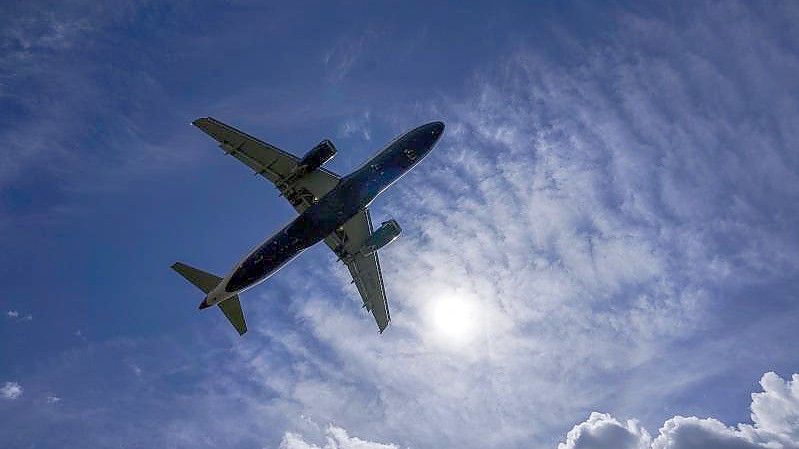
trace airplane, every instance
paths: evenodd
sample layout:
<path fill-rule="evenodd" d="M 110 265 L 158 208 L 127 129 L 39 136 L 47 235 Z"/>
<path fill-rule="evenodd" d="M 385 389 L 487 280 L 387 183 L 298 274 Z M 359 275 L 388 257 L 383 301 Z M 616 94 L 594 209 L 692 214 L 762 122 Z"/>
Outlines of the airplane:
<path fill-rule="evenodd" d="M 402 230 L 394 218 L 383 222 L 379 228 L 373 229 L 368 207 L 377 196 L 427 156 L 442 135 L 445 125 L 439 121 L 428 123 L 404 133 L 350 174 L 342 177 L 322 167 L 338 152 L 332 142 L 326 138 L 300 158 L 212 118 L 207 116 L 191 123 L 216 140 L 225 153 L 231 155 L 271 182 L 291 204 L 300 215 L 248 254 L 223 278 L 179 262 L 170 267 L 206 294 L 198 309 L 204 309 L 217 305 L 240 335 L 245 335 L 247 328 L 238 295 L 267 279 L 304 251 L 322 240 L 348 268 L 362 299 L 363 307 L 372 313 L 381 335 L 391 321 L 377 251 L 397 239 Z"/>

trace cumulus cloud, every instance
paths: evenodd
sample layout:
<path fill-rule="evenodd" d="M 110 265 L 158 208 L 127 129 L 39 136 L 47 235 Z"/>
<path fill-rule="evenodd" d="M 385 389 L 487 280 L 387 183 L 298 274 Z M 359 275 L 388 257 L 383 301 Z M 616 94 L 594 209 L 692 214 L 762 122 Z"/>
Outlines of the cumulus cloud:
<path fill-rule="evenodd" d="M 774 373 L 770 372 L 763 375 L 760 383 L 764 391 L 752 394 L 752 424 L 740 424 L 731 428 L 715 418 L 704 418 L 676 416 L 667 420 L 659 431 L 659 435 L 654 439 L 633 419 L 624 424 L 607 414 L 593 412 L 588 420 L 575 426 L 566 436 L 566 441 L 558 445 L 558 449 L 629 449 L 789 449 L 799 447 L 799 374 L 794 374 L 791 380 L 784 380 Z"/>
<path fill-rule="evenodd" d="M 280 449 L 398 449 L 398 446 L 391 444 L 384 444 L 362 440 L 356 437 L 350 437 L 344 429 L 331 425 L 326 430 L 326 442 L 321 446 L 306 442 L 302 436 L 292 433 L 286 433 L 280 445 Z"/>
<path fill-rule="evenodd" d="M 12 400 L 17 399 L 22 396 L 23 392 L 23 388 L 19 383 L 11 381 L 7 381 L 1 389 L 0 387 L 0 395 L 3 399 Z"/>
<path fill-rule="evenodd" d="M 764 449 L 772 445 L 762 445 L 749 439 L 737 429 L 728 427 L 718 420 L 711 418 L 702 419 L 695 417 L 687 417 L 677 416 L 666 421 L 661 429 L 659 435 L 652 444 L 652 449 Z M 777 448 L 785 447 L 778 444 Z"/>
<path fill-rule="evenodd" d="M 651 438 L 647 431 L 641 427 L 637 421 L 629 420 L 624 424 L 609 415 L 595 412 L 590 415 L 588 420 L 576 426 L 567 434 L 566 442 L 558 444 L 558 449 L 649 449 Z"/>
<path fill-rule="evenodd" d="M 760 379 L 760 384 L 764 391 L 752 394 L 751 417 L 754 423 L 754 427 L 746 426 L 743 430 L 757 435 L 764 440 L 785 442 L 787 448 L 792 444 L 799 447 L 799 374 L 793 374 L 791 381 L 785 381 L 773 372 L 768 372 Z"/>

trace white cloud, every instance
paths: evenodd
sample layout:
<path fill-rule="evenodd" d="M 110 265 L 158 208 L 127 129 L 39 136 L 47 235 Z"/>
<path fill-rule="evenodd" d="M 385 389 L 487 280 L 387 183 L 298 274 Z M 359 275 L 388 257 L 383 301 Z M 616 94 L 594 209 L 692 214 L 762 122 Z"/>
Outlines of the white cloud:
<path fill-rule="evenodd" d="M 0 387 L 0 395 L 3 399 L 12 400 L 18 399 L 23 393 L 23 389 L 21 385 L 17 382 L 7 381 L 1 389 Z"/>
<path fill-rule="evenodd" d="M 359 135 L 363 140 L 367 141 L 371 140 L 370 118 L 371 112 L 367 111 L 359 116 L 347 118 L 339 127 L 338 134 L 341 137 L 348 137 L 352 135 Z"/>
<path fill-rule="evenodd" d="M 764 435 L 763 439 L 791 442 L 799 447 L 799 374 L 793 374 L 791 381 L 785 381 L 773 372 L 768 372 L 760 379 L 760 384 L 764 391 L 752 394 L 751 417 L 755 427 L 751 428 L 754 433 Z"/>
<path fill-rule="evenodd" d="M 350 437 L 344 429 L 331 425 L 326 429 L 326 442 L 321 446 L 307 442 L 299 435 L 292 433 L 286 433 L 280 445 L 280 449 L 398 449 L 398 446 L 391 444 L 384 444 L 362 440 L 356 437 Z"/>
<path fill-rule="evenodd" d="M 39 77 L 45 73 L 54 81 L 61 81 L 69 77 L 52 70 L 54 54 L 67 51 L 78 45 L 90 29 L 88 25 L 90 20 L 84 15 L 63 15 L 26 5 L 20 7 L 14 20 L 7 20 L 8 14 L 0 21 L 0 39 L 3 43 L 4 50 L 0 55 L 0 99 L 13 101 L 26 106 L 40 101 L 31 87 L 38 85 Z M 32 138 L 32 145 L 12 145 L 4 164 L 0 169 L 0 185 L 4 185 L 18 175 L 48 144 L 46 139 Z M 15 120 L 9 120 L 0 130 L 0 135 L 5 137 L 28 127 L 16 125 Z M 59 127 L 36 122 L 42 133 L 49 133 Z M 60 158 L 64 150 L 50 140 L 49 145 Z M 18 88 L 20 82 L 30 83 L 25 90 Z M 61 112 L 61 104 L 51 104 Z"/>
<path fill-rule="evenodd" d="M 48 404 L 52 404 L 57 403 L 61 401 L 61 398 L 57 396 L 53 395 L 48 395 L 45 400 Z"/>
<path fill-rule="evenodd" d="M 764 449 L 772 445 L 762 445 L 751 440 L 738 430 L 728 427 L 718 420 L 711 418 L 702 419 L 695 417 L 687 417 L 677 416 L 666 421 L 661 429 L 659 435 L 652 444 L 652 449 Z M 776 446 L 777 449 L 784 446 Z"/>
<path fill-rule="evenodd" d="M 33 318 L 32 314 L 21 315 L 17 310 L 9 310 L 6 315 L 10 319 L 20 321 L 31 321 L 34 319 Z"/>
<path fill-rule="evenodd" d="M 651 438 L 647 431 L 635 420 L 629 420 L 624 424 L 609 415 L 595 412 L 590 415 L 588 420 L 574 427 L 568 434 L 565 443 L 558 444 L 558 449 L 649 449 Z"/>
<path fill-rule="evenodd" d="M 575 426 L 566 437 L 566 441 L 558 445 L 558 449 L 712 449 L 790 449 L 799 447 L 799 374 L 794 374 L 792 380 L 786 381 L 772 372 L 764 374 L 760 382 L 764 392 L 753 394 L 751 407 L 753 424 L 739 424 L 735 427 L 728 427 L 717 419 L 676 416 L 667 420 L 659 431 L 659 435 L 653 440 L 645 429 L 641 428 L 635 419 L 623 424 L 608 414 L 592 413 L 588 420 Z"/>
<path fill-rule="evenodd" d="M 368 46 L 370 39 L 375 39 L 375 32 L 371 30 L 367 30 L 358 36 L 348 36 L 340 40 L 329 49 L 324 56 L 323 61 L 326 71 L 326 79 L 333 84 L 338 84 L 345 80 Z"/>

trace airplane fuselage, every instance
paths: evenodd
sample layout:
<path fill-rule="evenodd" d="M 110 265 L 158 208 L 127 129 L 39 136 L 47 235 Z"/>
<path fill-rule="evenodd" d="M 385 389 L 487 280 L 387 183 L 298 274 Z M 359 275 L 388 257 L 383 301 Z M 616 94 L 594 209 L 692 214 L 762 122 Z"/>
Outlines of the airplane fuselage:
<path fill-rule="evenodd" d="M 246 256 L 201 303 L 200 308 L 205 308 L 225 300 L 263 281 L 305 250 L 322 240 L 344 224 L 373 201 L 379 194 L 408 171 L 427 155 L 443 132 L 444 125 L 440 122 L 433 122 L 414 129 L 399 137 L 362 166 L 349 175 L 342 178 L 336 187 L 306 209 L 294 220 Z"/>

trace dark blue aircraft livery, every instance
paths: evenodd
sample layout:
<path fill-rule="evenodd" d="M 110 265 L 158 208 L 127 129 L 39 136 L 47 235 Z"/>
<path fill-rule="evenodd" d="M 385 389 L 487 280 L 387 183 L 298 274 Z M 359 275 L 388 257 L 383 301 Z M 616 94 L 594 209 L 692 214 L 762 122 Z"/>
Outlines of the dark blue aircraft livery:
<path fill-rule="evenodd" d="M 341 177 L 321 167 L 337 153 L 330 140 L 323 140 L 301 159 L 209 117 L 196 120 L 193 124 L 218 141 L 221 148 L 273 183 L 299 213 L 298 217 L 250 253 L 223 278 L 202 271 L 179 262 L 171 267 L 205 293 L 200 310 L 217 304 L 241 336 L 247 331 L 238 294 L 266 279 L 306 249 L 323 240 L 347 266 L 362 298 L 364 308 L 372 312 L 381 334 L 391 320 L 378 259 L 377 251 L 398 237 L 402 229 L 395 220 L 385 221 L 374 231 L 369 215 L 368 206 L 381 192 L 406 173 L 429 153 L 443 133 L 444 124 L 440 122 L 428 123 L 403 134 L 349 176 Z"/>

